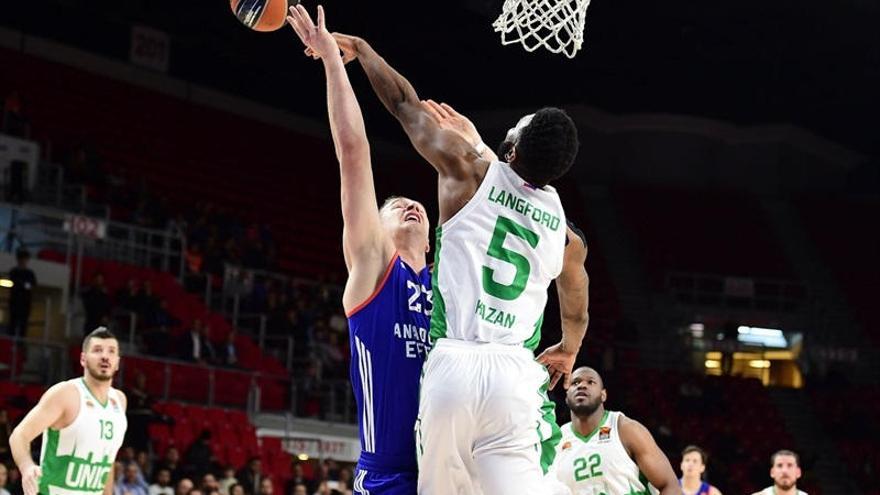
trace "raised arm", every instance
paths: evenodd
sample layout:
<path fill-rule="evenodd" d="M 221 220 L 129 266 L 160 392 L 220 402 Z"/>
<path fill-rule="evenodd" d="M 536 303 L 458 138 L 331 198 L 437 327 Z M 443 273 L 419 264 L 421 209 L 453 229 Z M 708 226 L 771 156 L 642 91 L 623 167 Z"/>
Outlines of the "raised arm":
<path fill-rule="evenodd" d="M 640 423 L 629 418 L 622 418 L 619 426 L 622 443 L 647 479 L 649 483 L 659 490 L 660 495 L 683 495 L 677 478 L 667 457 L 659 447 L 648 430 Z"/>
<path fill-rule="evenodd" d="M 343 246 L 345 261 L 350 274 L 354 272 L 365 275 L 366 283 L 371 279 L 374 271 L 381 271 L 392 254 L 393 248 L 381 227 L 370 157 L 370 151 L 361 110 L 349 80 L 339 48 L 332 35 L 326 29 L 323 7 L 318 7 L 318 23 L 314 24 L 305 8 L 299 5 L 290 9 L 289 22 L 305 45 L 309 54 L 322 59 L 327 83 L 328 114 L 336 155 L 340 166 L 341 188 L 341 204 L 344 223 Z M 374 287 L 367 283 L 367 296 Z"/>
<path fill-rule="evenodd" d="M 367 42 L 360 38 L 333 33 L 343 51 L 356 56 L 364 70 L 375 92 L 389 112 L 397 118 L 417 151 L 437 170 L 440 176 L 463 180 L 470 180 L 476 171 L 478 175 L 477 183 L 481 179 L 488 165 L 475 151 L 473 145 L 456 133 L 441 127 L 421 104 L 414 88 L 407 80 L 387 63 Z"/>

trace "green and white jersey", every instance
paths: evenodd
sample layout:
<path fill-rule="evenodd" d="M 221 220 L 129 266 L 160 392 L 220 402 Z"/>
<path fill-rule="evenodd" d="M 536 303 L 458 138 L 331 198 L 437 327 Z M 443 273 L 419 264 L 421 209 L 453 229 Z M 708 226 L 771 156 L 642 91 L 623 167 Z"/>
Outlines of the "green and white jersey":
<path fill-rule="evenodd" d="M 776 495 L 775 487 L 774 486 L 770 486 L 759 492 L 757 492 L 761 495 Z M 797 494 L 800 495 L 807 495 L 807 493 L 799 490 L 797 490 Z"/>
<path fill-rule="evenodd" d="M 562 440 L 557 446 L 557 453 L 553 469 L 558 479 L 570 489 L 573 495 L 655 495 L 660 492 L 649 484 L 637 465 L 629 455 L 620 439 L 619 432 L 619 421 L 624 415 L 620 412 L 606 411 L 597 429 L 585 437 L 574 431 L 570 422 L 562 427 Z"/>
<path fill-rule="evenodd" d="M 550 282 L 558 276 L 562 268 L 567 226 L 564 212 L 557 191 L 549 186 L 534 188 L 517 175 L 508 164 L 493 161 L 475 194 L 463 208 L 437 229 L 433 282 L 434 306 L 431 323 L 431 339 L 446 338 L 475 342 L 521 345 L 533 350 L 539 343 L 541 322 Z"/>
<path fill-rule="evenodd" d="M 80 397 L 78 414 L 71 424 L 59 430 L 49 428 L 43 433 L 40 463 L 42 474 L 39 483 L 39 492 L 43 495 L 85 495 L 102 493 L 107 477 L 112 469 L 118 451 L 122 444 L 127 426 L 127 421 L 120 394 L 117 390 L 110 388 L 107 403 L 103 404 L 94 397 L 81 377 L 70 381 L 76 388 Z"/>

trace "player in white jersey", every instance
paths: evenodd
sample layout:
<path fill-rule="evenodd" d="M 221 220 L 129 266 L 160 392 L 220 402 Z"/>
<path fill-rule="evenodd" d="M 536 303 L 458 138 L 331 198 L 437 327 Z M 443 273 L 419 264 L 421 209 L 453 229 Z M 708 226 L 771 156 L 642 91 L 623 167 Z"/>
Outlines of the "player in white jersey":
<path fill-rule="evenodd" d="M 770 475 L 774 482 L 773 485 L 752 495 L 807 495 L 806 492 L 798 490 L 796 484 L 802 473 L 799 463 L 799 456 L 794 452 L 790 450 L 779 450 L 771 456 L 771 464 Z"/>
<path fill-rule="evenodd" d="M 619 412 L 606 410 L 604 404 L 608 396 L 602 378 L 593 368 L 581 367 L 574 371 L 571 377 L 571 385 L 567 391 L 566 402 L 571 412 L 571 422 L 562 426 L 562 438 L 552 471 L 572 491 L 572 495 L 682 495 L 681 488 L 668 459 L 657 445 L 650 433 L 643 425 Z"/>
<path fill-rule="evenodd" d="M 36 405 L 15 429 L 9 439 L 12 455 L 22 475 L 22 487 L 25 495 L 110 495 L 113 491 L 113 464 L 124 437 L 127 425 L 125 413 L 127 401 L 124 393 L 111 387 L 113 377 L 119 367 L 120 357 L 118 339 L 104 327 L 99 327 L 84 338 L 80 360 L 84 373 L 82 377 L 58 383 L 47 390 Z M 30 444 L 39 434 L 43 434 L 40 464 L 35 464 L 31 456 Z"/>
<path fill-rule="evenodd" d="M 569 232 L 559 196 L 549 183 L 566 173 L 573 163 L 579 146 L 574 122 L 561 109 L 545 108 L 521 119 L 508 134 L 501 155 L 506 162 L 487 160 L 476 145 L 461 134 L 440 125 L 406 79 L 391 68 L 363 39 L 337 34 L 337 41 L 347 56 L 359 60 L 380 100 L 400 122 L 417 151 L 437 170 L 440 219 L 437 230 L 433 284 L 435 301 L 430 333 L 436 344 L 425 364 L 417 429 L 419 448 L 419 493 L 424 495 L 519 494 L 540 495 L 550 492 L 542 478 L 554 455 L 552 444 L 559 438 L 552 405 L 545 393 L 562 379 L 566 385 L 587 327 L 587 277 L 584 267 L 586 247 L 582 239 Z M 540 355 L 537 364 L 534 359 L 549 283 L 556 278 L 560 298 L 563 339 Z"/>

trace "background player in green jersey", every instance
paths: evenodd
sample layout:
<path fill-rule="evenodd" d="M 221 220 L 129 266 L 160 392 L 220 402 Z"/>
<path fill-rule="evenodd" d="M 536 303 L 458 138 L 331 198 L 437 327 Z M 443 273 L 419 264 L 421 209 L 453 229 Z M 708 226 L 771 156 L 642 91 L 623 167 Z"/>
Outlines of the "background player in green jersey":
<path fill-rule="evenodd" d="M 779 450 L 771 456 L 771 464 L 770 475 L 774 482 L 773 485 L 752 495 L 807 495 L 806 492 L 798 490 L 796 484 L 802 473 L 799 463 L 799 457 L 795 452 L 788 450 Z"/>
<path fill-rule="evenodd" d="M 82 377 L 58 383 L 47 390 L 38 403 L 24 418 L 10 437 L 11 452 L 22 475 L 22 487 L 25 495 L 111 495 L 113 483 L 113 463 L 124 438 L 127 425 L 125 411 L 127 402 L 124 394 L 110 385 L 120 363 L 119 343 L 115 336 L 104 327 L 99 327 L 84 338 L 80 360 L 84 372 Z M 43 437 L 40 464 L 36 464 L 31 455 L 31 442 L 41 433 Z"/>
<path fill-rule="evenodd" d="M 571 422 L 562 427 L 562 440 L 559 445 L 553 471 L 559 480 L 569 488 L 574 495 L 637 495 L 644 494 L 681 495 L 682 491 L 668 459 L 657 445 L 649 431 L 638 422 L 618 412 L 605 410 L 604 404 L 608 396 L 602 378 L 593 368 L 581 367 L 572 372 L 571 385 L 567 390 L 566 402 L 571 411 Z"/>

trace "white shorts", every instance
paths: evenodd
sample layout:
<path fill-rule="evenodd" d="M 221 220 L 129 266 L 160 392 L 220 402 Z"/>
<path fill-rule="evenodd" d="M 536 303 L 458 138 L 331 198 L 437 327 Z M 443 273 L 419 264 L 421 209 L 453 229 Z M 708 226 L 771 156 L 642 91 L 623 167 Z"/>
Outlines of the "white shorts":
<path fill-rule="evenodd" d="M 560 436 L 555 420 L 553 404 L 547 400 L 546 391 L 549 378 L 545 369 L 535 361 L 532 352 L 522 347 L 496 344 L 475 343 L 450 339 L 438 339 L 425 364 L 421 388 L 419 416 L 416 426 L 419 471 L 418 490 L 419 495 L 549 495 L 551 491 L 544 479 Z"/>

